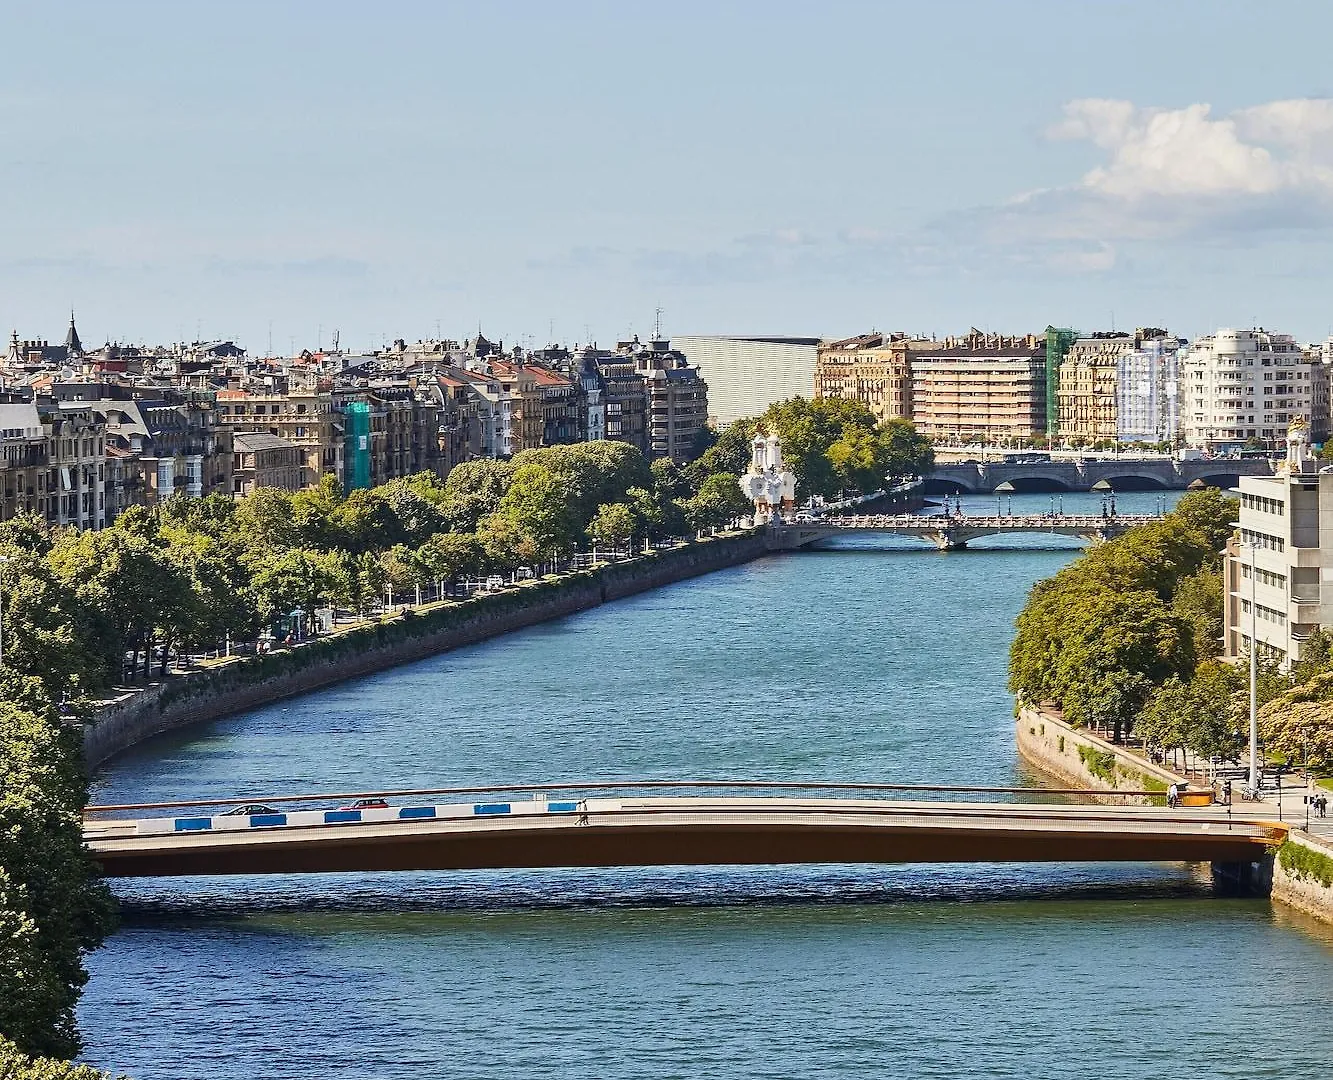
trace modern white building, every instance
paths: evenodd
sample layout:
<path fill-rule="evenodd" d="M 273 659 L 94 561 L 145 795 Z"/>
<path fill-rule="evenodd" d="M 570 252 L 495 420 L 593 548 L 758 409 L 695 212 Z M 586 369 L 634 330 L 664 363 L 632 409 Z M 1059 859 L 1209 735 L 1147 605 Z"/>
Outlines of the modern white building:
<path fill-rule="evenodd" d="M 1184 440 L 1189 445 L 1213 451 L 1225 451 L 1241 447 L 1252 438 L 1271 448 L 1281 446 L 1291 421 L 1298 418 L 1308 423 L 1314 411 L 1316 367 L 1290 335 L 1270 333 L 1261 328 L 1250 330 L 1225 329 L 1193 340 L 1180 359 Z"/>
<path fill-rule="evenodd" d="M 1231 659 L 1249 655 L 1252 639 L 1258 642 L 1259 655 L 1277 660 L 1284 668 L 1299 658 L 1302 644 L 1318 626 L 1333 624 L 1333 472 L 1316 472 L 1316 463 L 1309 455 L 1304 422 L 1296 422 L 1288 438 L 1288 460 L 1279 475 L 1240 478 L 1239 538 L 1228 543 L 1225 566 L 1225 655 Z M 1327 575 L 1329 610 L 1321 611 L 1323 595 L 1321 577 Z"/>
<path fill-rule="evenodd" d="M 706 381 L 710 419 L 719 427 L 739 419 L 762 414 L 771 403 L 797 397 L 813 398 L 818 337 L 760 337 L 685 335 L 672 338 L 672 347 L 682 353 Z"/>

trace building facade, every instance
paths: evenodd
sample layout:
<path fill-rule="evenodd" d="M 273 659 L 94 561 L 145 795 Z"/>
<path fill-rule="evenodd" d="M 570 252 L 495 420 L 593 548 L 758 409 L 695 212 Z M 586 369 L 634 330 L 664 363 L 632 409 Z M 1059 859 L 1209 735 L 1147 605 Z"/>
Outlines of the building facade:
<path fill-rule="evenodd" d="M 1119 442 L 1176 443 L 1181 439 L 1180 383 L 1179 360 L 1185 341 L 1165 334 L 1142 339 L 1136 349 L 1121 356 L 1117 363 L 1116 384 L 1116 437 Z"/>
<path fill-rule="evenodd" d="M 259 488 L 272 488 L 285 491 L 297 491 L 303 488 L 304 455 L 301 450 L 288 440 L 265 432 L 239 432 L 234 437 L 233 493 L 238 498 L 250 495 Z"/>
<path fill-rule="evenodd" d="M 815 391 L 815 375 L 819 337 L 682 335 L 673 337 L 672 343 L 700 373 L 708 388 L 709 419 L 717 426 L 724 426 L 742 418 L 761 415 L 772 403 L 796 397 L 811 397 Z"/>
<path fill-rule="evenodd" d="M 1084 443 L 1113 442 L 1117 439 L 1117 379 L 1122 359 L 1136 350 L 1136 338 L 1129 333 L 1097 333 L 1073 341 L 1059 368 L 1057 395 L 1057 434 L 1060 439 Z"/>
<path fill-rule="evenodd" d="M 1300 421 L 1292 428 L 1286 469 L 1272 477 L 1241 477 L 1240 484 L 1239 538 L 1228 543 L 1224 568 L 1225 622 L 1224 654 L 1233 659 L 1249 655 L 1252 641 L 1257 642 L 1258 656 L 1277 661 L 1284 669 L 1300 658 L 1302 644 L 1317 627 L 1333 625 L 1333 584 L 1325 597 L 1321 584 L 1321 569 L 1333 566 L 1333 475 L 1316 472 L 1316 463 L 1307 455 L 1306 428 Z"/>
<path fill-rule="evenodd" d="M 1323 374 L 1290 335 L 1266 332 L 1262 329 L 1244 330 L 1225 329 L 1194 340 L 1180 359 L 1179 367 L 1183 388 L 1184 439 L 1189 445 L 1217 453 L 1257 444 L 1272 448 L 1282 446 L 1293 420 L 1308 424 L 1314 412 L 1315 390 Z"/>
<path fill-rule="evenodd" d="M 858 401 L 867 406 L 877 421 L 914 418 L 914 363 L 921 356 L 944 350 L 947 342 L 923 338 L 912 338 L 903 333 L 887 334 L 872 333 L 851 338 L 821 343 L 818 348 L 814 392 L 816 398 L 838 398 Z"/>
<path fill-rule="evenodd" d="M 980 441 L 989 444 L 1032 439 L 1044 435 L 1046 416 L 1045 339 L 1032 335 L 1016 337 L 983 334 L 975 330 L 962 340 L 946 339 L 938 350 L 919 353 L 911 358 L 911 415 L 919 433 L 934 440 Z"/>

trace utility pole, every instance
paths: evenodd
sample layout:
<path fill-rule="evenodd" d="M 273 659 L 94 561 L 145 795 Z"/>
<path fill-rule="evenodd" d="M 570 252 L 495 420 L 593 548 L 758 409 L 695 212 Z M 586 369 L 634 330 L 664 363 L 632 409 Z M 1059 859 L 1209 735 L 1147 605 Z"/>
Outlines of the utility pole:
<path fill-rule="evenodd" d="M 0 668 L 3 668 L 3 592 L 0 590 Z M 0 570 L 6 564 L 11 561 L 11 558 L 6 556 L 0 556 Z M 0 587 L 4 583 L 0 579 Z"/>
<path fill-rule="evenodd" d="M 1257 570 L 1257 544 L 1249 543 L 1251 579 L 1250 602 L 1249 697 L 1249 785 L 1252 796 L 1256 796 L 1259 788 L 1257 714 L 1257 615 L 1256 592 Z"/>

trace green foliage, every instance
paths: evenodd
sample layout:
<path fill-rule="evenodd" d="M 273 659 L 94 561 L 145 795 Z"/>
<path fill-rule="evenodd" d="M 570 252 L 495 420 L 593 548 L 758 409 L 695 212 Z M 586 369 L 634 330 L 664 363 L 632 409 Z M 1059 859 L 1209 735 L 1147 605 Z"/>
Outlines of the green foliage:
<path fill-rule="evenodd" d="M 1333 671 L 1325 671 L 1315 675 L 1303 684 L 1288 688 L 1261 707 L 1258 716 L 1260 735 L 1267 753 L 1284 756 L 1288 761 L 1306 762 L 1312 769 L 1323 771 L 1333 768 Z"/>
<path fill-rule="evenodd" d="M 1289 838 L 1278 848 L 1277 857 L 1283 869 L 1291 876 L 1313 882 L 1317 882 L 1326 888 L 1333 888 L 1333 858 Z"/>
<path fill-rule="evenodd" d="M 1080 759 L 1086 769 L 1094 776 L 1114 786 L 1116 778 L 1115 768 L 1116 764 L 1116 755 L 1109 751 L 1100 751 L 1093 747 L 1080 744 L 1077 748 Z"/>
<path fill-rule="evenodd" d="M 599 508 L 588 528 L 588 534 L 596 543 L 605 547 L 621 546 L 631 542 L 637 526 L 637 520 L 632 510 L 623 503 L 607 503 Z"/>
<path fill-rule="evenodd" d="M 1210 491 L 1182 497 L 1181 509 L 1104 544 L 1097 545 L 1054 576 L 1034 587 L 1020 616 L 1010 654 L 1010 687 L 1022 703 L 1053 702 L 1072 722 L 1109 725 L 1118 740 L 1158 690 L 1174 675 L 1181 684 L 1190 682 L 1199 663 L 1216 655 L 1221 619 L 1220 544 L 1229 533 L 1236 503 Z M 1165 738 L 1177 737 L 1165 716 L 1179 707 L 1177 686 L 1154 716 Z"/>
<path fill-rule="evenodd" d="M 61 725 L 38 680 L 7 674 L 0 676 L 0 1035 L 15 1042 L 24 1052 L 69 1057 L 80 1049 L 74 1011 L 80 989 L 88 978 L 82 964 L 82 953 L 97 946 L 113 924 L 113 905 L 82 845 L 82 811 L 87 795 L 78 733 Z"/>
<path fill-rule="evenodd" d="M 14 1043 L 0 1038 L 0 1080 L 111 1080 L 110 1074 L 98 1070 L 88 1065 L 46 1057 L 32 1057 L 22 1052 Z"/>
<path fill-rule="evenodd" d="M 1213 659 L 1198 665 L 1187 681 L 1174 674 L 1156 692 L 1135 723 L 1135 732 L 1146 744 L 1169 751 L 1188 747 L 1202 756 L 1226 755 L 1236 751 L 1237 709 L 1241 699 L 1247 699 L 1247 684 L 1243 671 Z"/>
<path fill-rule="evenodd" d="M 838 398 L 807 399 L 798 397 L 772 404 L 761 417 L 739 420 L 729 425 L 702 455 L 683 470 L 696 495 L 709 477 L 721 473 L 737 478 L 748 469 L 751 458 L 751 442 L 756 432 L 776 434 L 781 440 L 784 459 L 797 479 L 797 497 L 802 500 L 812 495 L 834 496 L 846 487 L 865 492 L 881 489 L 894 480 L 927 472 L 933 464 L 933 449 L 908 420 L 895 419 L 879 424 L 864 403 Z"/>

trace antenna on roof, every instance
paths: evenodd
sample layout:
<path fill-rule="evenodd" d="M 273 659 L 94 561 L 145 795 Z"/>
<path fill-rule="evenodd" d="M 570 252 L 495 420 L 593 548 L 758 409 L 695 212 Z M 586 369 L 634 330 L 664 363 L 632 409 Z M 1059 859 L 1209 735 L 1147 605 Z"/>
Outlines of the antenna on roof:
<path fill-rule="evenodd" d="M 654 340 L 661 340 L 661 318 L 663 310 L 659 305 L 655 310 L 655 317 Z"/>

